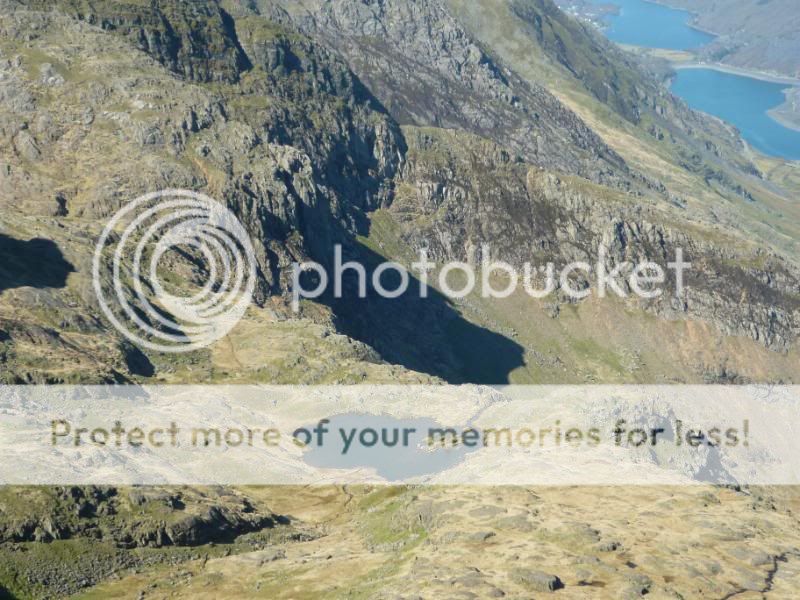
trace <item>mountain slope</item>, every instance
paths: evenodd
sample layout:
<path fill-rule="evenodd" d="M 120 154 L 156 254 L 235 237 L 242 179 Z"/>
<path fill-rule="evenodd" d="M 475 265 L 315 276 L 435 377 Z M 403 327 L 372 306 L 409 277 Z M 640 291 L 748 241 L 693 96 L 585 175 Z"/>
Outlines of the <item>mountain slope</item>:
<path fill-rule="evenodd" d="M 790 255 L 751 234 L 770 222 L 742 215 L 768 211 L 781 195 L 761 182 L 752 163 L 736 155 L 737 138 L 718 123 L 706 123 L 666 93 L 628 57 L 557 10 L 550 0 L 462 2 L 388 0 L 374 5 L 343 2 L 173 3 L 115 5 L 73 0 L 57 5 L 6 1 L 4 65 L 4 235 L 19 244 L 39 235 L 52 240 L 68 265 L 59 285 L 14 283 L 1 297 L 7 381 L 153 378 L 172 380 L 191 370 L 205 378 L 288 379 L 253 353 L 246 366 L 221 346 L 182 362 L 142 353 L 122 342 L 103 320 L 81 316 L 98 313 L 88 275 L 92 244 L 100 223 L 128 199 L 165 186 L 199 188 L 223 200 L 240 217 L 256 244 L 260 270 L 258 307 L 240 331 L 283 331 L 288 343 L 297 333 L 286 307 L 289 263 L 309 257 L 328 264 L 334 241 L 369 264 L 431 248 L 437 260 L 478 260 L 474 250 L 489 242 L 513 262 L 596 260 L 601 244 L 616 261 L 636 256 L 666 261 L 680 245 L 699 268 L 686 298 L 603 306 L 609 320 L 627 323 L 634 339 L 611 362 L 645 353 L 651 321 L 707 324 L 721 340 L 748 339 L 742 348 L 718 341 L 686 372 L 680 359 L 618 370 L 595 364 L 586 378 L 645 381 L 650 377 L 695 381 L 711 377 L 792 380 L 798 326 L 797 269 Z M 366 371 L 376 377 L 402 377 L 380 360 L 453 382 L 564 381 L 562 364 L 578 366 L 587 358 L 575 348 L 603 342 L 602 328 L 571 327 L 563 298 L 532 309 L 552 313 L 565 330 L 513 339 L 523 322 L 499 303 L 473 311 L 436 296 L 424 301 L 324 301 L 306 306 L 304 316 L 374 348 L 356 352 L 344 373 L 333 365 L 343 348 L 320 336 L 312 344 L 325 356 L 314 376 L 318 382 Z M 490 347 L 494 362 L 483 366 L 476 350 Z M 95 366 L 72 371 L 69 365 L 79 358 Z M 52 309 L 46 316 L 33 307 L 44 304 Z M 608 78 L 607 95 L 598 85 Z"/>
<path fill-rule="evenodd" d="M 322 40 L 345 56 L 349 65 L 377 96 L 399 124 L 463 129 L 498 141 L 526 159 L 546 167 L 577 173 L 594 180 L 630 187 L 632 177 L 623 161 L 588 128 L 537 82 L 525 82 L 485 53 L 479 42 L 468 33 L 443 2 L 432 0 L 412 4 L 394 1 L 373 4 L 338 2 L 260 2 L 261 11 L 278 19 L 284 14 L 303 33 Z"/>
<path fill-rule="evenodd" d="M 800 13 L 797 9 L 797 3 L 792 0 L 727 0 L 723 2 L 716 0 L 670 0 L 669 5 L 686 9 L 696 15 L 694 22 L 697 26 L 720 36 L 701 52 L 707 59 L 745 68 L 781 73 L 793 77 L 800 77 Z"/>
<path fill-rule="evenodd" d="M 556 10 L 550 0 L 331 0 L 152 0 L 0 0 L 0 382 L 5 383 L 560 383 L 791 383 L 800 379 L 799 209 L 788 190 L 800 182 L 794 169 L 747 154 L 735 131 L 688 110 L 619 50 Z M 85 598 L 157 594 L 284 597 L 395 594 L 529 594 L 546 567 L 576 594 L 727 595 L 792 588 L 797 504 L 790 490 L 574 491 L 364 488 L 294 489 L 9 489 L 0 495 L 0 594 L 47 598 L 83 590 Z M 206 349 L 179 356 L 137 349 L 102 318 L 91 281 L 91 255 L 104 224 L 117 209 L 140 194 L 174 186 L 203 191 L 225 203 L 240 218 L 256 248 L 259 271 L 255 305 L 228 336 Z M 388 258 L 408 264 L 424 246 L 437 261 L 478 259 L 483 242 L 508 261 L 597 261 L 602 247 L 610 260 L 669 259 L 682 247 L 694 266 L 686 294 L 679 298 L 573 301 L 559 293 L 540 301 L 519 293 L 505 300 L 449 299 L 434 289 L 427 300 L 319 299 L 292 313 L 288 296 L 291 262 L 312 259 L 329 264 L 334 242 L 371 267 Z M 168 264 L 179 287 L 206 274 L 190 257 Z M 128 256 L 122 266 L 125 294 L 133 299 Z M 101 286 L 112 287 L 110 265 L 105 264 Z M 661 531 L 654 545 L 639 533 Z"/>

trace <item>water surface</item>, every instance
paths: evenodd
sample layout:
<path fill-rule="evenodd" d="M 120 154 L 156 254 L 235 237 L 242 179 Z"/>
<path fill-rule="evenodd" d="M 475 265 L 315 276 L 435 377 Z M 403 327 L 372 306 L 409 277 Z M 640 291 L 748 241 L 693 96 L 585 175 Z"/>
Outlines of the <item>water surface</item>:
<path fill-rule="evenodd" d="M 442 427 L 429 419 L 398 419 L 394 417 L 352 413 L 332 417 L 327 425 L 328 430 L 320 446 L 316 437 L 311 440 L 304 455 L 304 462 L 317 468 L 356 469 L 361 468 L 374 469 L 377 474 L 388 481 L 396 481 L 443 472 L 459 464 L 467 453 L 478 449 L 450 445 L 430 447 L 428 437 L 431 430 L 438 430 Z M 317 424 L 305 427 L 311 432 Z"/>
<path fill-rule="evenodd" d="M 619 7 L 620 11 L 618 15 L 607 16 L 608 25 L 604 32 L 609 39 L 622 44 L 677 50 L 689 50 L 698 48 L 713 40 L 714 36 L 690 27 L 691 14 L 685 11 L 671 8 L 643 0 L 594 0 L 595 4 L 602 5 L 612 4 Z"/>
<path fill-rule="evenodd" d="M 740 75 L 725 73 L 709 68 L 680 70 L 672 85 L 671 92 L 685 100 L 692 108 L 717 116 L 738 128 L 746 142 L 764 154 L 794 160 L 800 160 L 800 132 L 783 126 L 769 116 L 768 112 L 786 102 L 784 92 L 788 85 L 770 82 Z M 594 0 L 595 4 L 612 4 L 619 7 L 619 14 L 607 17 L 608 26 L 604 31 L 609 39 L 624 44 L 675 50 L 694 50 L 712 41 L 714 37 L 689 26 L 690 13 L 643 0 Z"/>
<path fill-rule="evenodd" d="M 800 132 L 783 126 L 768 115 L 768 111 L 784 103 L 786 85 L 718 71 L 711 69 L 683 69 L 678 72 L 671 89 L 673 93 L 684 99 L 693 108 L 717 116 L 737 127 L 745 140 L 755 148 L 768 155 L 783 157 L 793 160 L 800 160 Z"/>

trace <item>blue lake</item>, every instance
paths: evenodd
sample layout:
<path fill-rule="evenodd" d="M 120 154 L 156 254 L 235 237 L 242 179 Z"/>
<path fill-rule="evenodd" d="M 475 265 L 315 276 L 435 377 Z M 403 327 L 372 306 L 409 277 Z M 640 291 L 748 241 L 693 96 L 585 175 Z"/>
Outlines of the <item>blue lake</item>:
<path fill-rule="evenodd" d="M 683 98 L 693 108 L 719 117 L 737 127 L 746 141 L 765 154 L 800 160 L 800 132 L 783 126 L 769 116 L 767 111 L 782 104 L 785 99 L 783 91 L 788 86 L 708 69 L 684 69 L 679 71 L 671 89 L 673 93 Z"/>
<path fill-rule="evenodd" d="M 467 453 L 477 450 L 477 448 L 451 444 L 428 446 L 428 436 L 432 429 L 440 429 L 440 425 L 429 419 L 397 419 L 387 416 L 348 413 L 331 417 L 327 426 L 330 434 L 321 446 L 315 437 L 309 443 L 304 458 L 305 463 L 318 468 L 351 469 L 367 468 L 375 470 L 377 474 L 388 481 L 397 481 L 439 473 L 455 466 L 464 460 Z M 304 428 L 310 432 L 317 425 L 310 425 Z"/>
<path fill-rule="evenodd" d="M 691 16 L 688 12 L 667 7 L 642 0 L 594 0 L 595 4 L 612 4 L 619 7 L 621 13 L 608 17 L 605 33 L 609 39 L 622 44 L 677 50 L 697 49 L 713 40 L 714 36 L 700 31 L 689 26 Z"/>
<path fill-rule="evenodd" d="M 680 69 L 671 89 L 674 94 L 682 98 L 693 108 L 716 116 L 737 127 L 746 141 L 764 154 L 800 161 L 800 132 L 783 126 L 768 115 L 768 111 L 781 105 L 785 100 L 784 91 L 789 85 L 769 82 L 744 76 L 726 73 L 711 69 Z M 673 9 L 644 0 L 594 0 L 595 4 L 613 4 L 620 8 L 619 14 L 607 18 L 608 26 L 603 30 L 608 38 L 618 43 L 645 47 L 678 50 L 696 49 L 712 41 L 714 37 L 688 26 L 692 16 L 686 11 Z"/>

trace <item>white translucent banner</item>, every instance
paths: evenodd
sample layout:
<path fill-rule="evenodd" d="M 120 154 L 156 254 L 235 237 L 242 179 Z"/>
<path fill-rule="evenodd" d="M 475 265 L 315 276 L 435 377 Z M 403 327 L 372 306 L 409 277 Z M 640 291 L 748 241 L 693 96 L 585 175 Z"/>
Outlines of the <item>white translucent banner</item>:
<path fill-rule="evenodd" d="M 800 484 L 800 387 L 742 386 L 513 386 L 498 388 L 471 386 L 329 386 L 182 386 L 154 387 L 0 386 L 0 484 L 265 484 L 423 483 L 430 484 L 511 485 Z"/>

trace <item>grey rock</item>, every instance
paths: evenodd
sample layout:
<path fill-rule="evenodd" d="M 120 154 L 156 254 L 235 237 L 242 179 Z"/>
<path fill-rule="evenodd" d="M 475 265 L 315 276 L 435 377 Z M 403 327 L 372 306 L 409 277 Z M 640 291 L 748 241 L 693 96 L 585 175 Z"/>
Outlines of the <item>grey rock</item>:
<path fill-rule="evenodd" d="M 14 147 L 17 153 L 22 157 L 31 162 L 37 161 L 41 156 L 41 152 L 35 139 L 31 133 L 25 130 L 18 133 L 14 140 Z"/>
<path fill-rule="evenodd" d="M 554 592 L 564 587 L 563 583 L 558 576 L 531 569 L 519 568 L 512 571 L 512 578 L 519 583 L 536 591 L 545 592 Z"/>
<path fill-rule="evenodd" d="M 45 86 L 54 87 L 62 86 L 65 82 L 64 77 L 54 69 L 53 65 L 49 63 L 43 63 L 40 67 L 40 73 L 41 81 Z"/>
<path fill-rule="evenodd" d="M 485 531 L 483 532 L 477 532 L 469 535 L 467 539 L 473 542 L 484 542 L 496 536 L 496 533 L 489 531 Z"/>
<path fill-rule="evenodd" d="M 738 546 L 725 550 L 730 554 L 739 560 L 753 566 L 761 566 L 773 563 L 773 558 L 767 553 L 761 550 L 749 548 L 745 546 Z"/>
<path fill-rule="evenodd" d="M 603 552 L 615 552 L 621 548 L 622 548 L 622 544 L 615 540 L 609 540 L 600 543 L 596 547 L 598 551 Z"/>
<path fill-rule="evenodd" d="M 653 584 L 652 580 L 648 576 L 641 574 L 635 574 L 627 577 L 629 583 L 623 593 L 623 597 L 628 598 L 638 598 L 646 595 L 651 591 Z"/>

